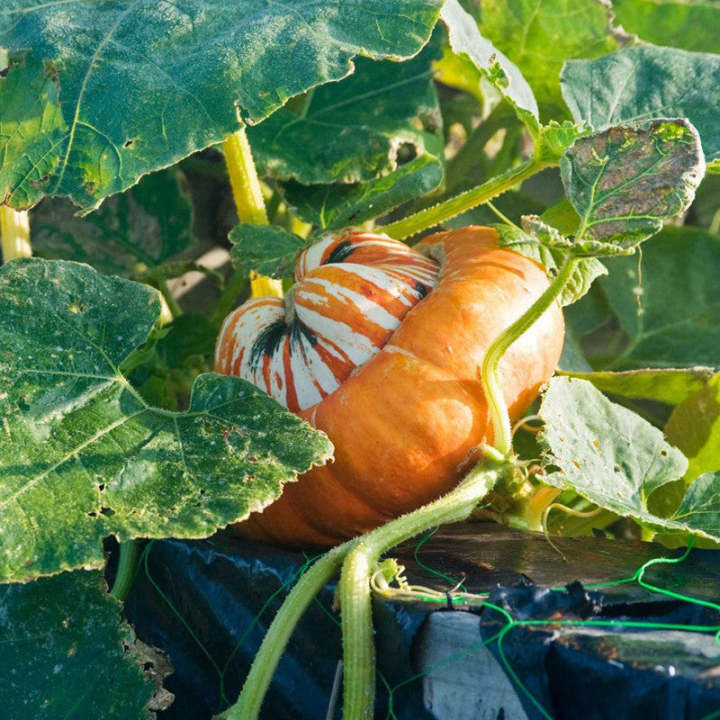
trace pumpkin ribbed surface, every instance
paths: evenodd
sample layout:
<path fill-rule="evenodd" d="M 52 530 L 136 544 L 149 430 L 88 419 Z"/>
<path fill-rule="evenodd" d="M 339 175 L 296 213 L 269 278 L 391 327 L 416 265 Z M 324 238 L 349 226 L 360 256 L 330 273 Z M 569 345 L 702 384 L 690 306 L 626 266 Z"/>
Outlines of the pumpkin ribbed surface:
<path fill-rule="evenodd" d="M 419 252 L 439 263 L 439 273 L 434 287 L 408 311 L 371 357 L 348 374 L 338 387 L 298 413 L 327 434 L 335 445 L 335 462 L 302 475 L 297 483 L 287 484 L 281 497 L 261 513 L 255 513 L 238 527 L 243 534 L 274 542 L 293 545 L 326 545 L 357 535 L 429 501 L 452 488 L 468 466 L 480 442 L 492 442 L 492 431 L 478 373 L 489 344 L 539 297 L 549 284 L 544 268 L 526 257 L 497 247 L 497 232 L 488 228 L 472 227 L 430 236 L 406 256 L 411 259 Z M 500 381 L 512 419 L 521 416 L 553 373 L 559 359 L 565 335 L 561 309 L 556 303 L 507 352 L 500 363 Z M 216 367 L 220 372 L 234 371 L 240 352 L 252 352 L 253 340 L 239 347 L 236 334 L 223 330 L 216 352 Z M 299 275 L 306 278 L 316 272 L 324 251 L 315 245 L 300 263 Z M 386 237 L 363 235 L 393 244 Z M 350 314 L 345 321 L 351 325 L 355 316 Z M 354 233 L 343 241 L 354 241 Z"/>
<path fill-rule="evenodd" d="M 330 237 L 306 249 L 298 259 L 294 286 L 285 298 L 265 297 L 251 300 L 227 316 L 217 342 L 216 368 L 219 372 L 240 376 L 264 390 L 290 410 L 297 411 L 310 407 L 337 389 L 356 367 L 361 366 L 379 351 L 410 309 L 429 292 L 437 279 L 438 263 L 414 251 L 403 243 L 375 234 L 352 233 L 339 237 Z"/>

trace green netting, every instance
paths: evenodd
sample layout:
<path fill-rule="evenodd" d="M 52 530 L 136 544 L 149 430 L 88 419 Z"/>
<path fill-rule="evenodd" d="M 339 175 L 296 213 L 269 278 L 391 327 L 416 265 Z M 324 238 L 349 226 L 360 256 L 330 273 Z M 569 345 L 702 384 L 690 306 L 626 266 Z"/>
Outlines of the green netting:
<path fill-rule="evenodd" d="M 489 593 L 475 594 L 466 592 L 462 582 L 434 569 L 420 560 L 420 551 L 436 532 L 436 528 L 418 540 L 413 555 L 419 567 L 448 584 L 453 589 L 446 592 L 428 590 L 426 594 L 413 589 L 412 595 L 414 600 L 442 607 L 467 606 L 485 608 L 499 615 L 507 623 L 492 636 L 434 663 L 429 667 L 393 685 L 378 671 L 378 681 L 387 694 L 387 710 L 383 720 L 397 720 L 395 697 L 399 690 L 422 679 L 436 669 L 459 661 L 481 648 L 496 644 L 498 655 L 507 673 L 518 689 L 546 720 L 555 720 L 526 687 L 504 652 L 503 643 L 510 632 L 523 627 L 562 626 L 687 631 L 714 635 L 715 641 L 720 645 L 720 625 L 700 625 L 615 619 L 571 619 L 538 619 L 518 620 L 503 608 L 488 601 Z M 252 620 L 239 637 L 234 649 L 223 663 L 219 663 L 198 637 L 191 626 L 163 591 L 151 574 L 148 559 L 155 540 L 145 546 L 138 571 L 144 572 L 153 587 L 204 654 L 218 675 L 219 695 L 223 703 L 229 705 L 235 700 L 226 695 L 225 678 L 233 659 L 253 628 L 258 624 L 275 598 L 287 592 L 319 556 L 305 556 L 305 562 L 270 594 Z M 585 585 L 586 590 L 595 590 L 635 583 L 652 593 L 683 602 L 706 607 L 720 613 L 720 604 L 667 589 L 645 580 L 645 574 L 652 566 L 681 564 L 691 552 L 694 542 L 692 536 L 681 556 L 655 558 L 646 562 L 631 576 L 605 582 Z M 337 625 L 341 625 L 339 618 L 316 597 L 314 603 Z M 720 709 L 699 719 L 714 720 L 720 718 Z M 553 587 L 551 591 L 564 592 L 566 587 Z M 396 601 L 402 603 L 401 595 L 407 596 L 407 592 L 400 592 Z"/>

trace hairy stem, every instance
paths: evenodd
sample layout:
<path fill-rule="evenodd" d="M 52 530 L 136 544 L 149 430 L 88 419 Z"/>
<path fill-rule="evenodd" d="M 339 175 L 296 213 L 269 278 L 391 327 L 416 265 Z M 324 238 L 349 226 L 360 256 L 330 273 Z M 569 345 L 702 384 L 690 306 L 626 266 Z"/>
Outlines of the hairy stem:
<path fill-rule="evenodd" d="M 255 166 L 250 145 L 245 130 L 243 129 L 231 135 L 224 141 L 223 146 L 232 190 L 238 216 L 240 222 L 261 225 L 269 224 L 260 181 Z M 282 281 L 267 278 L 269 285 L 273 290 L 272 294 L 282 298 Z M 224 306 L 227 296 L 224 292 L 221 301 Z M 232 278 L 231 283 L 231 292 L 235 285 Z M 214 316 L 219 313 L 216 308 Z M 245 268 L 246 272 L 252 268 Z"/>
<path fill-rule="evenodd" d="M 339 587 L 339 594 L 342 616 L 344 681 L 343 703 L 343 720 L 371 720 L 373 711 L 375 690 L 375 663 L 373 639 L 370 579 L 381 555 L 393 547 L 435 526 L 459 521 L 468 517 L 480 500 L 487 495 L 505 469 L 504 458 L 497 458 L 493 453 L 472 470 L 457 487 L 437 500 L 390 522 L 361 537 L 344 562 Z"/>
<path fill-rule="evenodd" d="M 232 190 L 239 221 L 261 225 L 267 225 L 268 221 L 259 178 L 255 166 L 251 150 L 245 130 L 241 129 L 228 137 L 223 144 L 226 161 Z"/>
<path fill-rule="evenodd" d="M 139 552 L 139 546 L 137 541 L 128 541 L 120 544 L 120 549 L 118 566 L 114 582 L 110 594 L 118 600 L 123 601 L 127 598 L 133 583 Z"/>
<path fill-rule="evenodd" d="M 253 720 L 258 718 L 262 703 L 277 666 L 292 633 L 307 607 L 325 584 L 335 576 L 342 562 L 357 541 L 352 540 L 334 548 L 313 564 L 310 568 L 298 581 L 286 598 L 272 622 L 255 657 L 237 702 L 222 715 L 226 720 Z"/>
<path fill-rule="evenodd" d="M 405 239 L 469 210 L 501 194 L 552 164 L 532 158 L 474 188 L 466 191 L 450 199 L 420 211 L 399 221 L 383 226 L 381 231 L 396 239 Z"/>
<path fill-rule="evenodd" d="M 0 238 L 2 246 L 2 258 L 4 263 L 16 258 L 33 256 L 30 241 L 29 215 L 27 211 L 18 211 L 6 206 L 0 206 Z"/>
<path fill-rule="evenodd" d="M 481 380 L 493 427 L 493 446 L 504 455 L 510 452 L 512 444 L 512 438 L 509 414 L 498 376 L 499 363 L 507 349 L 531 327 L 555 301 L 567 284 L 578 262 L 578 258 L 569 258 L 565 262 L 547 289 L 525 313 L 501 333 L 488 349 L 481 367 Z"/>

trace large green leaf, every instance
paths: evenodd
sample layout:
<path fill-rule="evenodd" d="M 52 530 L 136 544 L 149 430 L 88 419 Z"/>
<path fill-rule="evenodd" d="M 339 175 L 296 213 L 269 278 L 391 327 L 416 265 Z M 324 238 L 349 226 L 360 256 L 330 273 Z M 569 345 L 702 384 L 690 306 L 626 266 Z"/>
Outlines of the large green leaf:
<path fill-rule="evenodd" d="M 552 380 L 544 396 L 539 413 L 545 424 L 540 438 L 545 462 L 555 469 L 544 480 L 548 485 L 573 490 L 594 504 L 657 529 L 695 533 L 715 540 L 720 539 L 717 511 L 714 519 L 707 516 L 707 506 L 713 503 L 717 506 L 718 484 L 701 490 L 697 480 L 690 488 L 679 509 L 669 518 L 658 516 L 649 504 L 653 493 L 672 484 L 685 474 L 688 463 L 682 452 L 668 444 L 659 430 L 628 409 L 610 402 L 590 382 L 561 376 Z"/>
<path fill-rule="evenodd" d="M 458 0 L 447 0 L 443 8 L 441 16 L 448 29 L 449 43 L 454 53 L 471 62 L 481 76 L 489 79 L 516 108 L 530 114 L 533 118 L 538 118 L 538 106 L 532 90 L 518 68 L 493 43 L 481 35 L 475 18 L 463 9 Z M 482 10 L 485 12 L 485 2 Z"/>
<path fill-rule="evenodd" d="M 431 137 L 442 133 L 442 121 L 430 65 L 440 54 L 439 43 L 433 41 L 416 57 L 404 63 L 357 60 L 355 73 L 340 83 L 327 84 L 308 93 L 295 112 L 284 106 L 260 124 L 247 130 L 259 172 L 286 180 L 292 178 L 303 184 L 367 182 L 396 168 L 398 152 L 403 145 L 412 146 L 420 156 L 438 143 Z"/>
<path fill-rule="evenodd" d="M 127 192 L 110 198 L 96 211 L 84 217 L 77 216 L 75 206 L 67 199 L 47 198 L 32 211 L 32 247 L 44 257 L 82 261 L 90 264 L 101 272 L 134 276 L 171 260 L 192 246 L 192 207 L 181 172 L 173 169 L 151 174 L 143 178 L 140 183 Z"/>
<path fill-rule="evenodd" d="M 434 190 L 442 183 L 444 174 L 443 163 L 437 156 L 426 153 L 402 165 L 394 172 L 366 183 L 357 183 L 348 185 L 326 184 L 307 186 L 291 181 L 284 185 L 285 199 L 300 218 L 323 229 L 336 229 L 359 224 L 380 216 L 408 201 L 421 197 Z"/>
<path fill-rule="evenodd" d="M 320 3 L 292 0 L 282 3 L 268 3 L 263 0 L 186 0 L 180 5 L 141 0 L 109 0 L 103 3 L 67 0 L 39 4 L 31 0 L 6 0 L 0 12 L 0 45 L 9 50 L 11 58 L 30 49 L 32 61 L 14 81 L 12 69 L 3 85 L 0 118 L 3 128 L 0 146 L 5 166 L 2 193 L 13 206 L 26 208 L 45 194 L 69 195 L 83 208 L 94 208 L 104 197 L 133 185 L 142 174 L 174 163 L 198 149 L 216 143 L 238 128 L 238 113 L 258 123 L 291 97 L 328 81 L 339 80 L 353 71 L 352 58 L 359 53 L 374 59 L 411 57 L 425 44 L 438 17 L 442 0 L 371 0 L 350 4 L 336 0 Z M 53 90 L 45 81 L 46 70 L 59 81 Z"/>
<path fill-rule="evenodd" d="M 572 58 L 589 58 L 601 56 L 620 47 L 609 24 L 608 8 L 596 0 L 481 0 L 473 0 L 481 6 L 481 32 L 516 64 L 533 89 L 543 114 L 548 119 L 560 119 L 567 114 L 561 99 L 559 77 L 563 61 Z"/>
<path fill-rule="evenodd" d="M 616 20 L 626 31 L 637 34 L 644 41 L 659 45 L 677 47 L 687 50 L 705 52 L 720 52 L 720 35 L 717 30 L 720 23 L 720 5 L 714 0 L 663 0 L 612 0 L 612 9 Z"/>
<path fill-rule="evenodd" d="M 669 419 L 665 429 L 668 438 L 685 453 L 689 460 L 689 464 L 686 479 L 691 480 L 705 473 L 717 471 L 719 484 L 720 482 L 720 372 L 713 377 L 699 390 L 676 407 Z"/>
<path fill-rule="evenodd" d="M 720 125 L 717 120 L 720 109 L 720 96 L 717 91 L 720 80 L 720 55 L 687 52 L 682 50 L 649 46 L 638 46 L 624 49 L 593 61 L 569 61 L 562 70 L 563 96 L 576 120 L 586 120 L 596 131 L 622 123 L 640 122 L 656 117 L 687 117 L 699 131 L 706 159 L 709 164 L 720 160 Z"/>
<path fill-rule="evenodd" d="M 40 579 L 33 583 L 0 585 L 0 640 L 4 660 L 0 665 L 0 683 L 3 703 L 2 715 L 10 720 L 57 720 L 61 718 L 101 718 L 105 720 L 136 720 L 153 718 L 147 706 L 155 690 L 153 681 L 143 670 L 143 664 L 154 662 L 136 641 L 132 630 L 121 618 L 121 604 L 105 592 L 102 573 L 78 571 Z"/>
<path fill-rule="evenodd" d="M 177 413 L 149 406 L 129 384 L 122 371 L 129 355 L 147 338 L 159 315 L 159 296 L 147 286 L 118 278 L 102 276 L 87 266 L 61 261 L 21 260 L 0 267 L 0 414 L 4 431 L 0 433 L 0 580 L 20 580 L 79 567 L 97 567 L 103 564 L 102 538 L 113 533 L 120 541 L 135 537 L 202 537 L 265 506 L 279 495 L 284 482 L 328 457 L 331 445 L 325 438 L 245 381 L 209 373 L 196 378 L 187 412 Z"/>
<path fill-rule="evenodd" d="M 648 367 L 693 367 L 699 365 L 718 366 L 720 362 L 720 282 L 720 237 L 695 228 L 669 226 L 644 246 L 642 258 L 614 258 L 607 261 L 609 274 L 599 281 L 610 306 L 628 337 L 627 348 L 610 361 L 614 369 L 628 369 Z"/>
<path fill-rule="evenodd" d="M 561 161 L 561 174 L 568 198 L 580 217 L 575 245 L 589 242 L 590 251 L 598 241 L 629 248 L 659 231 L 664 221 L 679 216 L 691 203 L 705 170 L 702 151 L 696 130 L 685 120 L 655 120 L 642 125 L 615 126 L 577 140 L 563 155 Z"/>

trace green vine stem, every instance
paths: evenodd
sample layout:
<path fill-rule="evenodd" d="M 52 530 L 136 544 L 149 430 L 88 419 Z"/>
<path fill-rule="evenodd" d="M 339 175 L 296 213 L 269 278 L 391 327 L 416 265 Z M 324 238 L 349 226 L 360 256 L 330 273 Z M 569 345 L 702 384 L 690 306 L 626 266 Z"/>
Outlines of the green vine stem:
<path fill-rule="evenodd" d="M 118 567 L 113 585 L 110 594 L 118 600 L 123 601 L 127 598 L 133 583 L 139 552 L 139 547 L 138 542 L 131 540 L 120 544 Z"/>
<path fill-rule="evenodd" d="M 18 211 L 6 206 L 0 206 L 0 238 L 2 249 L 2 258 L 4 263 L 16 258 L 33 256 L 30 241 L 29 215 L 27 211 Z"/>
<path fill-rule="evenodd" d="M 526 312 L 501 333 L 491 345 L 486 354 L 481 367 L 480 378 L 487 402 L 493 429 L 493 447 L 503 455 L 508 455 L 512 447 L 512 437 L 510 420 L 508 410 L 498 377 L 498 369 L 500 361 L 507 349 L 534 324 L 558 297 L 567 284 L 577 266 L 578 258 L 570 257 L 564 263 L 546 290 Z"/>
<path fill-rule="evenodd" d="M 335 574 L 342 563 L 343 569 L 339 592 L 342 614 L 344 658 L 344 720 L 370 717 L 374 694 L 374 658 L 370 601 L 370 579 L 378 556 L 395 545 L 440 524 L 455 522 L 467 518 L 476 505 L 491 489 L 505 468 L 503 459 L 489 447 L 487 457 L 453 490 L 434 502 L 394 520 L 367 534 L 338 546 L 329 551 L 304 574 L 286 598 L 275 617 L 255 658 L 237 703 L 221 715 L 226 720 L 256 720 L 274 672 L 295 626 L 314 597 Z M 348 694 L 354 699 L 348 703 Z"/>
<path fill-rule="evenodd" d="M 539 160 L 533 157 L 501 174 L 476 187 L 459 194 L 452 198 L 418 212 L 403 219 L 382 227 L 381 231 L 393 238 L 402 240 L 454 217 L 483 203 L 510 189 L 528 178 L 553 164 L 547 161 Z"/>
<path fill-rule="evenodd" d="M 176 299 L 172 294 L 168 286 L 166 278 L 160 278 L 157 282 L 158 289 L 162 295 L 166 303 L 173 320 L 181 315 L 182 315 L 182 309 Z"/>
<path fill-rule="evenodd" d="M 225 318 L 232 309 L 241 293 L 247 288 L 249 282 L 248 271 L 244 268 L 239 266 L 232 274 L 228 280 L 216 304 L 211 316 L 211 321 L 215 326 L 220 326 Z"/>
<path fill-rule="evenodd" d="M 258 718 L 262 703 L 277 666 L 294 629 L 310 603 L 325 585 L 336 575 L 341 564 L 357 541 L 351 540 L 332 549 L 313 564 L 310 568 L 298 581 L 286 598 L 272 622 L 255 657 L 237 702 L 221 715 L 227 720 L 251 720 Z"/>
<path fill-rule="evenodd" d="M 268 220 L 260 182 L 255 166 L 250 145 L 244 128 L 227 137 L 223 143 L 223 147 L 231 186 L 239 220 L 243 222 L 261 225 L 268 225 Z"/>
<path fill-rule="evenodd" d="M 372 619 L 372 599 L 370 581 L 380 556 L 395 546 L 437 525 L 458 522 L 467 518 L 478 504 L 509 469 L 506 459 L 488 447 L 486 457 L 451 491 L 437 500 L 390 522 L 361 537 L 344 562 L 339 587 L 339 596 L 342 618 L 344 682 L 343 691 L 343 720 L 372 720 L 375 690 L 375 664 Z"/>

